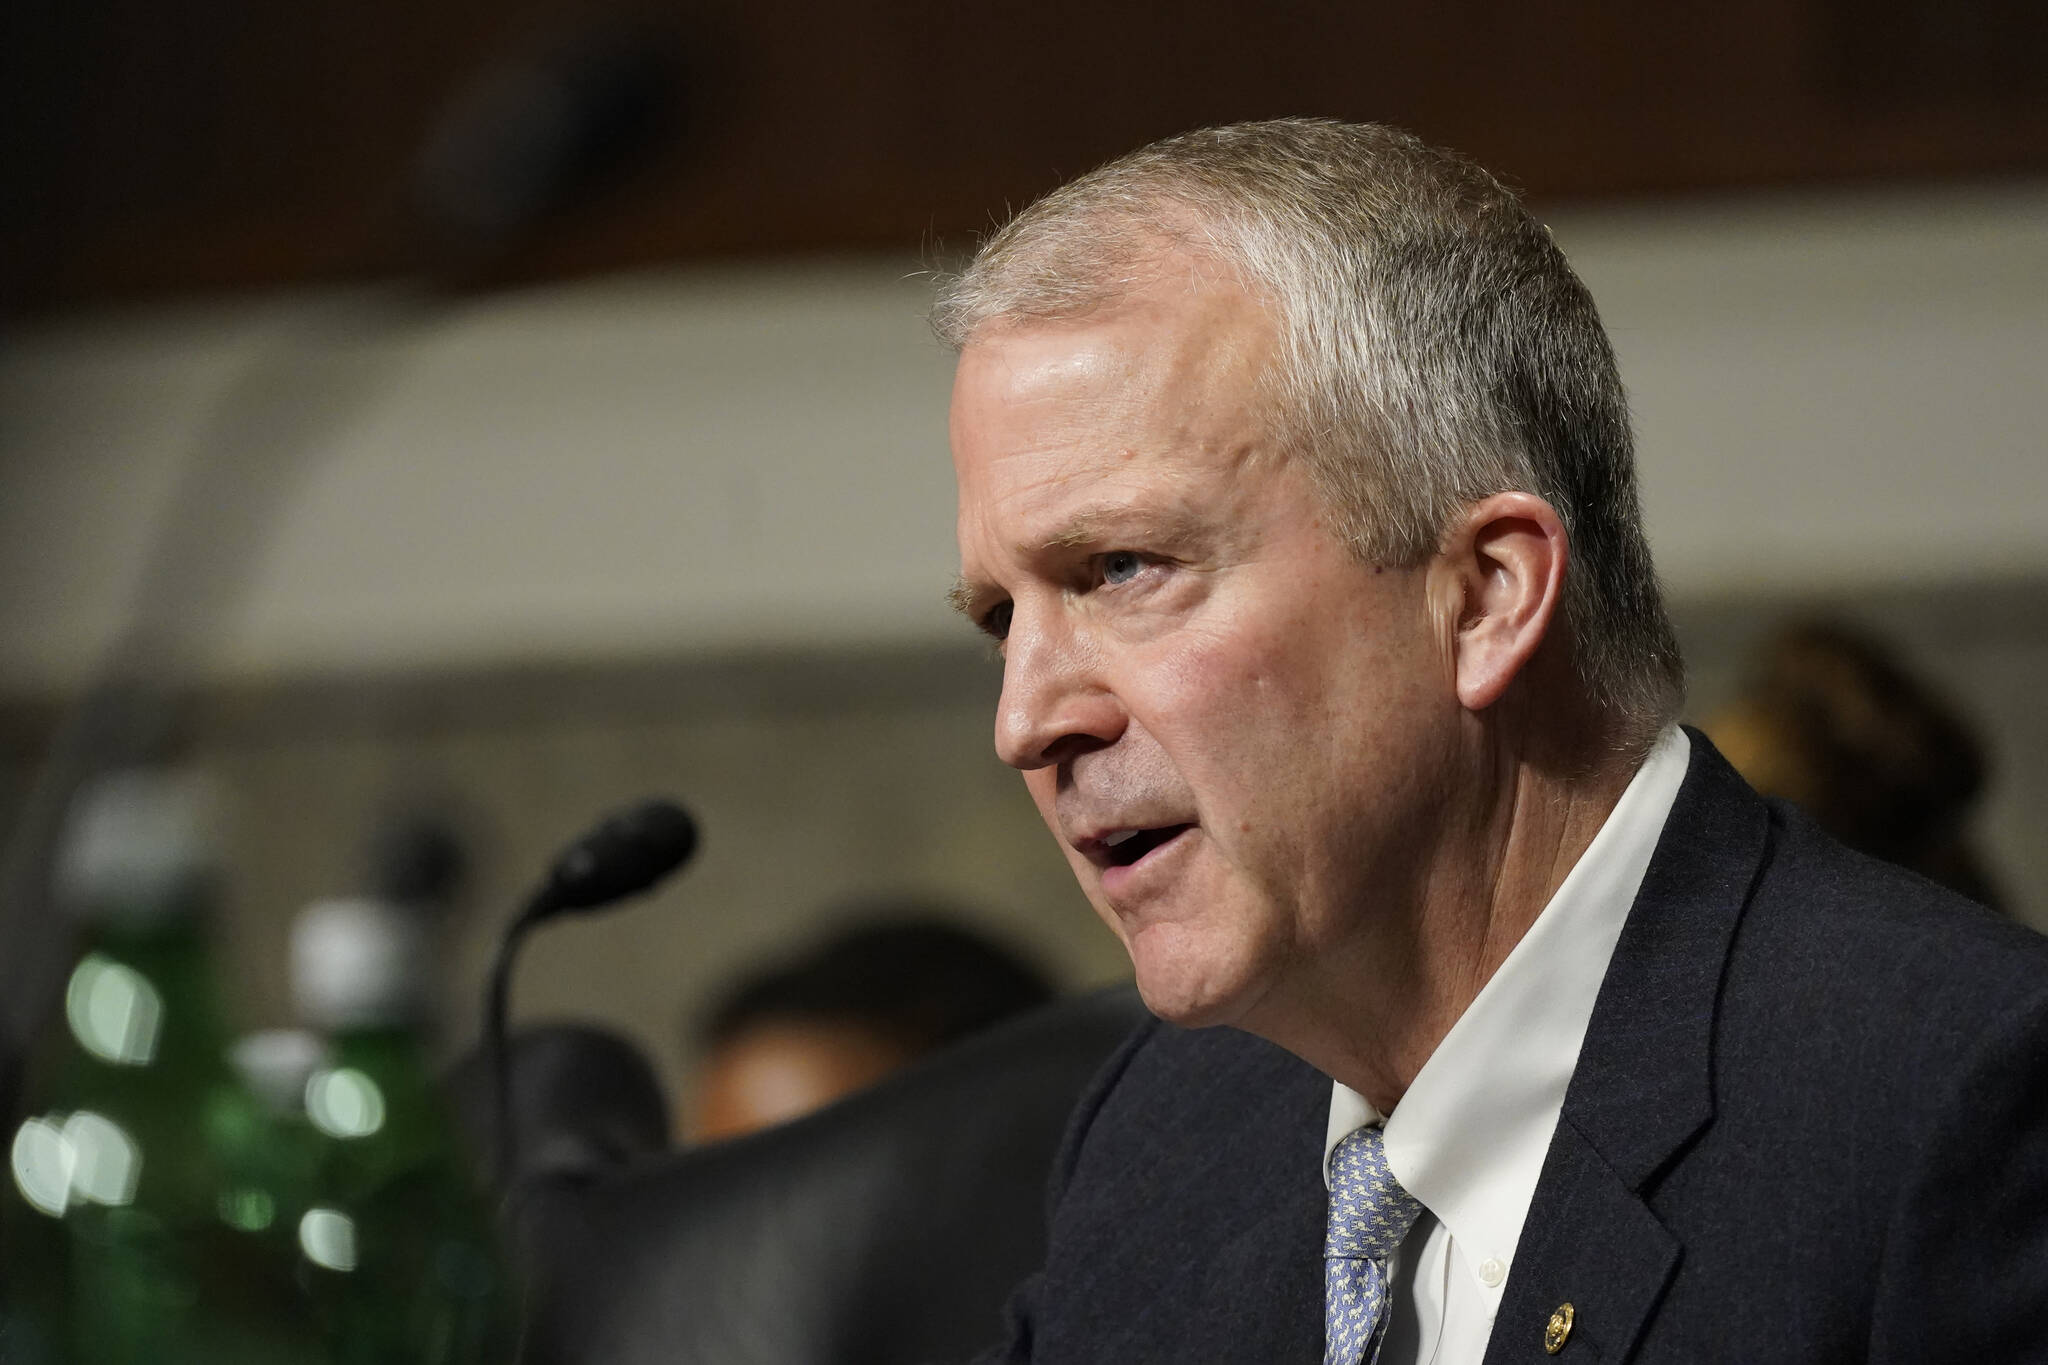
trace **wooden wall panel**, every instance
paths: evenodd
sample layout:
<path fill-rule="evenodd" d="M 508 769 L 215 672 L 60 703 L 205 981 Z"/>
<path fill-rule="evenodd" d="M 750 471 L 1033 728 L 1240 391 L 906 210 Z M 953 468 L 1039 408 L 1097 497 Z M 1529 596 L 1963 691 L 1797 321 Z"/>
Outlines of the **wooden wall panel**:
<path fill-rule="evenodd" d="M 1719 6 L 1662 7 L 1598 0 L 1565 8 L 1470 0 L 1431 5 L 1049 0 L 1025 9 L 913 0 L 667 0 L 632 17 L 678 43 L 687 68 L 683 128 L 631 184 L 570 214 L 489 270 L 489 279 L 528 279 L 675 259 L 963 242 L 1002 210 L 1139 141 L 1201 123 L 1291 113 L 1386 119 L 1472 153 L 1545 199 L 1689 193 L 1746 187 L 2048 172 L 2048 9 L 2034 0 L 1727 0 Z M 309 0 L 286 6 L 251 0 L 20 0 L 0 21 L 5 301 L 39 309 L 88 300 L 387 273 L 419 257 L 404 191 L 409 162 L 451 96 L 510 55 L 541 53 L 621 18 L 583 0 Z"/>

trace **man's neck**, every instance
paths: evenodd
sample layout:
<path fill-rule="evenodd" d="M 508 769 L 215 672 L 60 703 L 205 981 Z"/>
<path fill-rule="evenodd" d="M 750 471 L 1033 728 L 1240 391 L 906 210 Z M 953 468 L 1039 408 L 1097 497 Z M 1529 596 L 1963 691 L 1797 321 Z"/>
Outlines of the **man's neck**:
<path fill-rule="evenodd" d="M 1390 1113 L 1438 1045 L 1534 923 L 1606 821 L 1639 765 L 1631 761 L 1572 770 L 1492 743 L 1479 754 L 1463 791 L 1485 794 L 1458 818 L 1450 818 L 1411 896 L 1411 915 L 1368 920 L 1353 942 L 1320 956 L 1292 997 L 1300 1006 L 1257 1030 L 1363 1096 L 1383 1113 Z"/>

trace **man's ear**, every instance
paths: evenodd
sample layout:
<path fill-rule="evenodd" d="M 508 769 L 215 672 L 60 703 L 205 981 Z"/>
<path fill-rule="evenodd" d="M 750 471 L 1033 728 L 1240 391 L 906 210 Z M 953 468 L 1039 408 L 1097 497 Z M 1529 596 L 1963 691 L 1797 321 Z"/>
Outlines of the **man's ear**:
<path fill-rule="evenodd" d="M 1461 705 L 1474 712 L 1492 706 L 1526 666 L 1549 631 L 1562 597 L 1570 545 L 1560 517 L 1545 500 L 1525 492 L 1498 493 L 1467 507 L 1450 528 L 1430 570 L 1430 596 L 1445 637 L 1442 641 Z"/>

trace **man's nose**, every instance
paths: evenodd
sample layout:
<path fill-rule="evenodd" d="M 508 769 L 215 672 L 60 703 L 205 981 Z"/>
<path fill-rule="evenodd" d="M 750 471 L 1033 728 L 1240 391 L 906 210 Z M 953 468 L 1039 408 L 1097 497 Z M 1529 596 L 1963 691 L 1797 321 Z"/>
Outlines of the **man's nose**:
<path fill-rule="evenodd" d="M 1114 742 L 1128 723 L 1124 707 L 1103 679 L 1099 652 L 1088 638 L 1059 620 L 1028 620 L 1017 610 L 1006 638 L 1004 680 L 995 724 L 995 746 L 1000 759 L 1019 770 L 1039 769 Z"/>

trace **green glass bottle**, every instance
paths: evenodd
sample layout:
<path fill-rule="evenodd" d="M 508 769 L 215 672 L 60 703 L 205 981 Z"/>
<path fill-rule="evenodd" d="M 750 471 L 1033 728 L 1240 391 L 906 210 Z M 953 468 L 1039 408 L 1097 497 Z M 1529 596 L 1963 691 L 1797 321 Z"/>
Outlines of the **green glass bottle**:
<path fill-rule="evenodd" d="M 517 1351 L 517 1300 L 470 1154 L 464 1150 L 427 1066 L 421 1033 L 431 995 L 426 927 L 416 913 L 389 903 L 360 899 L 318 902 L 301 913 L 293 934 L 293 989 L 303 1019 L 328 1033 L 329 1060 L 306 1085 L 306 1113 L 327 1139 L 315 1204 L 302 1218 L 300 1233 L 306 1280 L 339 1365 L 505 1365 Z"/>
<path fill-rule="evenodd" d="M 205 929 L 217 879 L 204 790 L 189 775 L 137 770 L 105 780 L 85 793 L 67 833 L 59 874 L 60 897 L 80 918 L 80 954 L 67 981 L 58 1017 L 30 1062 L 24 1110 L 10 1137 L 11 1180 L 0 1209 L 9 1274 L 10 1328 L 26 1354 L 67 1365 L 300 1365 L 312 1359 L 304 1315 L 275 1256 L 220 1216 L 226 1179 L 217 1138 L 241 1125 L 253 1102 L 229 1069 L 225 1028 Z"/>
<path fill-rule="evenodd" d="M 300 1281 L 299 1221 L 314 1201 L 324 1140 L 308 1121 L 303 1099 L 310 1077 L 326 1064 L 326 1048 L 319 1038 L 303 1030 L 277 1029 L 248 1034 L 235 1042 L 229 1055 L 249 1102 L 218 1113 L 213 1142 L 223 1165 L 224 1183 L 217 1200 L 217 1215 L 261 1251 L 256 1260 L 266 1281 L 265 1301 L 288 1302 L 297 1321 L 296 1336 L 311 1345 L 307 1354 L 324 1360 L 327 1353 Z"/>

